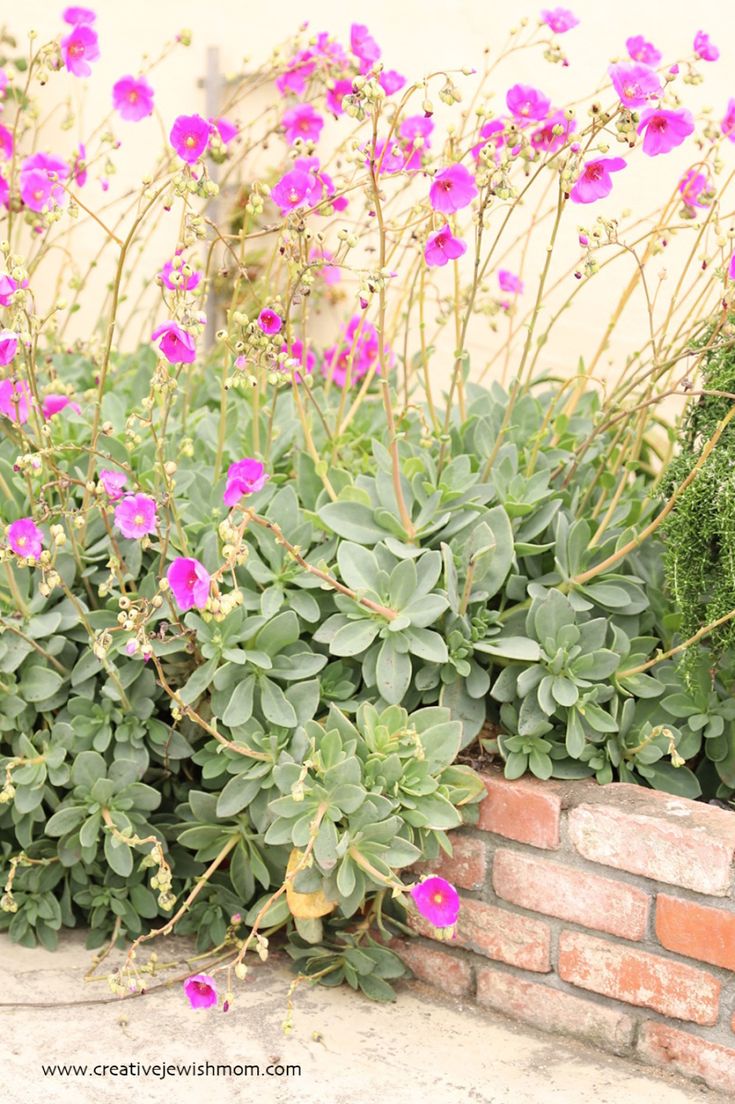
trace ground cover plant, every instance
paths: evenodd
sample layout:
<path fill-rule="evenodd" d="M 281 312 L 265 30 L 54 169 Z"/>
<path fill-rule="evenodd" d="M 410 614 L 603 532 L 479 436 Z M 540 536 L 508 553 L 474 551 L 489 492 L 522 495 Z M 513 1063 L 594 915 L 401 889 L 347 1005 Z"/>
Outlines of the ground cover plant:
<path fill-rule="evenodd" d="M 44 127 L 43 98 L 90 76 L 104 42 L 93 11 L 68 7 L 56 36 L 2 40 L 0 350 L 0 801 L 1 927 L 21 944 L 54 947 L 61 927 L 88 924 L 98 967 L 115 944 L 128 944 L 126 963 L 106 979 L 123 996 L 169 976 L 150 941 L 173 931 L 195 937 L 201 972 L 185 977 L 192 1007 L 229 1007 L 250 963 L 278 935 L 304 976 L 390 1000 L 402 966 L 387 944 L 416 910 L 450 936 L 459 905 L 454 888 L 430 873 L 453 828 L 474 819 L 484 788 L 473 767 L 494 755 L 509 775 L 625 781 L 725 802 L 735 790 L 731 635 L 735 590 L 732 578 L 733 211 L 729 209 L 735 102 L 696 116 L 684 103 L 719 51 L 702 31 L 683 57 L 667 60 L 636 35 L 583 106 L 553 105 L 540 89 L 517 83 L 498 92 L 491 55 L 483 72 L 436 73 L 413 82 L 386 66 L 367 27 L 354 23 L 347 39 L 305 32 L 227 90 L 219 117 L 207 119 L 189 107 L 165 122 L 166 144 L 135 190 L 109 199 L 125 126 L 155 126 L 156 92 L 170 50 L 187 48 L 187 32 L 106 92 L 112 113 L 73 144 L 77 119 L 70 105 L 61 138 Z M 558 323 L 588 282 L 618 264 L 622 289 L 592 348 L 563 376 L 544 357 Z M 641 172 L 687 142 L 691 159 L 657 211 L 613 219 L 594 214 L 622 171 Z M 499 57 L 535 50 L 551 65 L 566 65 L 562 37 L 577 24 L 571 12 L 557 8 L 514 28 Z M 644 300 L 647 331 L 615 381 L 604 377 L 604 352 L 631 298 Z M 684 243 L 672 290 L 653 289 L 652 265 L 673 240 Z M 99 232 L 99 252 L 86 270 L 73 251 L 79 226 Z M 103 287 L 96 327 L 75 336 L 75 316 Z M 471 363 L 471 333 L 479 327 L 494 351 L 485 366 Z M 166 253 L 146 270 L 161 225 L 170 233 Z M 663 403 L 687 409 L 680 440 Z M 559 245 L 572 239 L 574 264 L 556 264 Z M 540 234 L 544 260 L 534 268 L 527 250 Z"/>

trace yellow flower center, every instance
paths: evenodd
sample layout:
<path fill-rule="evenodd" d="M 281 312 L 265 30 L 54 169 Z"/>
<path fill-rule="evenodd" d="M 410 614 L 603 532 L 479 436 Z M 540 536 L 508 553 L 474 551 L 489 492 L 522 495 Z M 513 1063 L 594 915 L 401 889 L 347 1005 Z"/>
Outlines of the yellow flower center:
<path fill-rule="evenodd" d="M 196 143 L 196 139 L 193 135 L 189 135 L 185 140 L 185 145 L 189 148 L 193 148 Z"/>
<path fill-rule="evenodd" d="M 142 514 L 136 514 L 134 518 L 134 523 L 139 526 L 144 525 L 144 518 Z"/>

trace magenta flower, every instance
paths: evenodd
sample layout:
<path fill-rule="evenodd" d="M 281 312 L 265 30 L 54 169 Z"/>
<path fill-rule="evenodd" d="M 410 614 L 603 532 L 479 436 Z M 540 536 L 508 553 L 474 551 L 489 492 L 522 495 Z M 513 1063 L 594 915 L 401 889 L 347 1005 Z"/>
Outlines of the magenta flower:
<path fill-rule="evenodd" d="M 350 48 L 352 52 L 361 62 L 361 70 L 364 72 L 368 70 L 380 59 L 382 51 L 364 24 L 352 24 L 350 34 Z"/>
<path fill-rule="evenodd" d="M 438 876 L 430 876 L 412 888 L 410 892 L 415 905 L 420 914 L 435 927 L 440 928 L 452 927 L 456 922 L 459 914 L 460 906 L 459 896 L 454 886 L 444 879 Z"/>
<path fill-rule="evenodd" d="M 63 206 L 66 201 L 66 194 L 61 182 L 69 177 L 70 169 L 66 162 L 55 156 L 40 152 L 26 158 L 22 163 L 20 169 L 20 191 L 23 202 L 29 209 L 39 212 L 46 207 Z"/>
<path fill-rule="evenodd" d="M 209 122 L 197 114 L 192 115 L 180 115 L 175 120 L 170 133 L 170 142 L 176 153 L 187 163 L 194 163 L 206 150 L 209 142 L 210 130 Z"/>
<path fill-rule="evenodd" d="M 434 128 L 433 120 L 424 116 L 413 116 L 405 118 L 399 128 L 399 136 L 405 144 L 405 162 L 403 168 L 407 171 L 419 171 L 422 166 L 422 155 L 424 150 L 429 150 L 431 146 L 430 137 Z"/>
<path fill-rule="evenodd" d="M 61 50 L 65 65 L 68 71 L 77 77 L 87 77 L 91 75 L 91 67 L 90 63 L 98 59 L 100 55 L 97 33 L 87 24 L 76 24 L 70 33 L 61 39 Z"/>
<path fill-rule="evenodd" d="M 223 144 L 228 145 L 239 134 L 239 127 L 224 117 L 213 119 L 209 121 L 216 129 Z"/>
<path fill-rule="evenodd" d="M 192 608 L 205 609 L 209 597 L 210 583 L 210 576 L 203 564 L 195 558 L 183 557 L 177 557 L 170 565 L 167 572 L 167 578 L 177 604 L 182 611 L 187 611 Z"/>
<path fill-rule="evenodd" d="M 731 98 L 728 103 L 725 115 L 722 120 L 721 125 L 722 132 L 731 142 L 735 142 L 735 98 Z"/>
<path fill-rule="evenodd" d="M 478 193 L 474 179 L 469 171 L 461 164 L 454 164 L 441 171 L 434 177 L 430 190 L 429 198 L 433 209 L 445 214 L 455 213 L 470 204 Z"/>
<path fill-rule="evenodd" d="M 115 510 L 115 523 L 125 538 L 130 539 L 139 539 L 148 534 L 155 532 L 157 521 L 155 500 L 149 496 L 139 493 L 124 497 Z"/>
<path fill-rule="evenodd" d="M 67 396 L 63 394 L 52 393 L 45 396 L 42 403 L 42 413 L 44 418 L 48 420 L 68 407 L 75 412 L 81 414 L 81 409 L 79 404 L 72 400 Z"/>
<path fill-rule="evenodd" d="M 186 979 L 183 984 L 184 991 L 193 1009 L 208 1008 L 216 1004 L 218 999 L 214 981 L 209 975 L 197 974 Z"/>
<path fill-rule="evenodd" d="M 19 341 L 19 335 L 10 330 L 4 329 L 0 333 L 0 365 L 5 366 L 9 364 L 14 358 L 17 352 Z"/>
<path fill-rule="evenodd" d="M 159 341 L 159 350 L 170 363 L 193 363 L 196 358 L 196 345 L 194 337 L 189 333 L 181 328 L 176 322 L 169 320 L 155 329 L 151 336 L 152 341 Z"/>
<path fill-rule="evenodd" d="M 704 61 L 711 62 L 718 60 L 720 53 L 719 48 L 710 42 L 709 35 L 702 31 L 698 31 L 695 37 L 693 46 L 696 56 Z"/>
<path fill-rule="evenodd" d="M 728 271 L 728 275 L 730 280 L 735 281 L 735 252 L 731 259 Z"/>
<path fill-rule="evenodd" d="M 475 160 L 478 161 L 482 150 L 488 145 L 492 145 L 495 149 L 495 156 L 497 160 L 497 150 L 504 142 L 505 121 L 501 119 L 492 119 L 483 125 L 479 133 L 481 141 L 472 147 L 472 154 Z"/>
<path fill-rule="evenodd" d="M 287 141 L 292 144 L 298 139 L 317 142 L 324 124 L 322 116 L 309 104 L 299 104 L 286 111 L 282 119 L 282 123 Z"/>
<path fill-rule="evenodd" d="M 0 305 L 6 307 L 11 305 L 13 295 L 20 287 L 24 288 L 28 286 L 28 281 L 24 280 L 20 286 L 14 278 L 7 274 L 2 274 L 0 277 Z"/>
<path fill-rule="evenodd" d="M 629 37 L 626 41 L 626 48 L 632 60 L 653 66 L 660 64 L 662 58 L 662 54 L 653 44 L 649 42 L 641 35 Z"/>
<path fill-rule="evenodd" d="M 326 94 L 326 104 L 329 111 L 336 117 L 341 116 L 344 112 L 342 104 L 344 97 L 351 94 L 353 89 L 353 84 L 352 80 L 347 78 L 334 81 L 327 89 Z"/>
<path fill-rule="evenodd" d="M 497 274 L 499 286 L 503 292 L 510 294 L 519 295 L 523 293 L 524 289 L 524 283 L 518 276 L 506 269 L 500 269 Z"/>
<path fill-rule="evenodd" d="M 185 278 L 181 272 L 181 266 L 175 268 L 172 261 L 167 261 L 159 273 L 159 275 L 164 285 L 170 290 L 181 290 L 192 291 L 196 289 L 200 283 L 202 278 L 202 273 L 198 271 L 193 271 Z M 176 256 L 180 256 L 182 250 L 176 250 Z M 173 279 L 176 275 L 178 278 L 178 283 Z"/>
<path fill-rule="evenodd" d="M 114 85 L 112 91 L 113 105 L 123 119 L 129 121 L 138 121 L 151 115 L 154 109 L 154 91 L 144 77 L 135 78 L 131 75 L 120 78 Z"/>
<path fill-rule="evenodd" d="M 537 128 L 531 132 L 530 139 L 531 145 L 536 149 L 548 153 L 555 153 L 564 146 L 576 127 L 575 121 L 568 119 L 562 111 L 556 111 L 551 115 Z"/>
<path fill-rule="evenodd" d="M 96 18 L 96 14 L 93 10 L 79 6 L 68 6 L 62 13 L 63 20 L 68 24 L 75 26 L 95 23 Z"/>
<path fill-rule="evenodd" d="M 312 174 L 300 169 L 295 169 L 285 173 L 271 190 L 271 197 L 281 210 L 281 214 L 285 214 L 303 206 L 313 206 L 312 199 L 315 180 Z"/>
<path fill-rule="evenodd" d="M 643 152 L 650 156 L 655 156 L 666 153 L 678 146 L 694 131 L 694 120 L 689 110 L 671 110 L 660 108 L 645 109 L 641 114 L 638 133 L 644 133 Z"/>
<path fill-rule="evenodd" d="M 305 92 L 308 79 L 314 72 L 316 65 L 312 51 L 306 50 L 297 54 L 288 61 L 285 71 L 278 76 L 275 83 L 280 93 L 284 96 L 288 91 L 297 96 L 302 96 Z"/>
<path fill-rule="evenodd" d="M 9 206 L 10 190 L 8 182 L 0 173 L 0 205 L 7 207 Z"/>
<path fill-rule="evenodd" d="M 613 185 L 611 173 L 621 171 L 627 167 L 624 159 L 616 157 L 614 158 L 602 158 L 586 162 L 581 173 L 571 190 L 570 197 L 573 202 L 583 204 L 594 202 L 609 195 Z"/>
<path fill-rule="evenodd" d="M 74 155 L 73 161 L 70 172 L 72 178 L 77 186 L 83 187 L 87 180 L 86 149 L 84 144 L 80 143 L 78 148 Z"/>
<path fill-rule="evenodd" d="M 679 182 L 678 189 L 682 197 L 683 202 L 689 207 L 705 208 L 711 205 L 711 198 L 701 198 L 712 190 L 711 183 L 706 175 L 698 172 L 694 169 L 689 169 Z"/>
<path fill-rule="evenodd" d="M 439 230 L 429 235 L 425 247 L 425 258 L 427 265 L 442 267 L 446 265 L 449 260 L 456 260 L 466 252 L 467 246 L 465 242 L 453 236 L 449 225 L 446 225 Z"/>
<path fill-rule="evenodd" d="M 99 472 L 99 477 L 106 493 L 111 501 L 118 501 L 122 496 L 122 492 L 127 480 L 127 478 L 123 472 L 110 469 L 104 469 Z"/>
<path fill-rule="evenodd" d="M 311 375 L 316 365 L 316 356 L 312 349 L 306 350 L 301 339 L 295 339 L 289 345 L 284 343 L 281 347 L 280 351 L 287 354 L 291 358 L 298 361 L 301 365 L 302 369 L 306 374 Z M 300 382 L 301 378 L 300 373 L 296 372 L 295 375 L 296 382 Z"/>
<path fill-rule="evenodd" d="M 10 379 L 0 380 L 0 413 L 19 424 L 23 424 L 28 420 L 30 403 L 30 391 L 28 385 L 25 381 L 14 382 Z"/>
<path fill-rule="evenodd" d="M 6 127 L 0 124 L 0 158 L 7 160 L 12 158 L 14 144 L 12 132 Z"/>
<path fill-rule="evenodd" d="M 560 34 L 565 33 L 572 29 L 579 24 L 578 18 L 570 10 L 558 7 L 552 10 L 543 10 L 541 13 L 541 19 L 550 29 L 553 33 Z"/>
<path fill-rule="evenodd" d="M 264 334 L 271 335 L 279 333 L 283 325 L 283 320 L 276 312 L 269 308 L 264 308 L 260 313 L 258 317 L 258 325 Z"/>
<path fill-rule="evenodd" d="M 226 487 L 223 497 L 224 504 L 230 508 L 236 505 L 243 496 L 260 491 L 268 480 L 269 476 L 263 464 L 254 458 L 244 458 L 228 466 Z"/>
<path fill-rule="evenodd" d="M 506 95 L 506 103 L 509 110 L 515 117 L 519 119 L 540 121 L 546 118 L 550 110 L 551 105 L 548 97 L 538 90 L 528 85 L 516 84 L 509 89 Z"/>
<path fill-rule="evenodd" d="M 325 350 L 324 357 L 323 374 L 334 381 L 338 386 L 343 387 L 347 385 L 348 380 L 353 383 L 362 378 L 373 368 L 380 374 L 378 334 L 374 326 L 365 317 L 356 315 L 351 319 L 339 344 Z M 393 353 L 387 343 L 384 347 L 385 367 L 392 365 Z"/>
<path fill-rule="evenodd" d="M 18 519 L 7 527 L 7 537 L 9 546 L 14 553 L 20 557 L 31 557 L 38 559 L 42 553 L 43 545 L 43 534 L 30 517 Z"/>
<path fill-rule="evenodd" d="M 388 97 L 398 91 L 406 85 L 406 78 L 401 74 L 394 70 L 385 70 L 378 75 L 378 81 Z"/>
<path fill-rule="evenodd" d="M 341 275 L 339 267 L 330 263 L 333 259 L 333 254 L 329 251 L 322 247 L 313 246 L 309 254 L 309 260 L 319 262 L 319 266 L 316 270 L 327 285 L 333 285 L 339 283 L 341 279 Z"/>
<path fill-rule="evenodd" d="M 627 107 L 637 107 L 645 105 L 649 100 L 658 97 L 661 92 L 661 84 L 657 72 L 649 66 L 639 63 L 627 64 L 621 63 L 610 66 L 609 73 L 614 87 L 622 103 Z"/>

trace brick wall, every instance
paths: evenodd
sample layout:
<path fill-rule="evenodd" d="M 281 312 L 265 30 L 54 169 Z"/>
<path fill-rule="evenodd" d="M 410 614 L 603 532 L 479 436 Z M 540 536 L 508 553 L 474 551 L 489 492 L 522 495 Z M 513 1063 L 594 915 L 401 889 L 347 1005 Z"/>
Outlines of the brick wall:
<path fill-rule="evenodd" d="M 630 785 L 599 786 L 592 782 L 506 781 L 499 771 L 485 775 L 487 792 L 477 827 L 452 833 L 454 855 L 430 866 L 461 889 L 462 906 L 455 939 L 449 943 L 434 939 L 431 927 L 415 921 L 419 938 L 398 943 L 402 955 L 417 977 L 459 997 L 474 997 L 479 1004 L 544 1029 L 578 1037 L 610 1051 L 669 1068 L 725 1092 L 735 1093 L 735 899 L 734 895 L 735 813 Z"/>

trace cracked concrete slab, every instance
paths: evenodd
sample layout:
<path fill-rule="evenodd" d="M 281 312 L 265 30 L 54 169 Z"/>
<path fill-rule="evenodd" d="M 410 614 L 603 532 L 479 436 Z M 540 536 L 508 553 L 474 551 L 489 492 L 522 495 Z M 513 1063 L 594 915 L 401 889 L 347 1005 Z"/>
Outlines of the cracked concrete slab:
<path fill-rule="evenodd" d="M 396 1104 L 724 1104 L 724 1096 L 561 1038 L 550 1037 L 457 1001 L 439 1001 L 434 993 L 417 983 L 401 983 L 398 1002 L 380 1006 L 348 990 L 300 986 L 295 994 L 294 1031 L 286 1036 L 282 1029 L 288 989 L 293 976 L 286 962 L 277 958 L 253 969 L 229 1013 L 190 1010 L 179 985 L 120 1002 L 104 985 L 83 982 L 91 960 L 80 933 L 66 933 L 57 953 L 21 948 L 0 935 L 3 1104 L 123 1104 L 133 1096 L 137 1104 L 198 1104 L 203 1100 L 265 1104 L 371 1104 L 380 1099 Z M 112 1076 L 44 1076 L 40 1064 L 193 1063 L 229 1064 L 299 1064 L 301 1076 Z M 168 939 L 165 952 L 182 953 L 182 942 Z"/>

